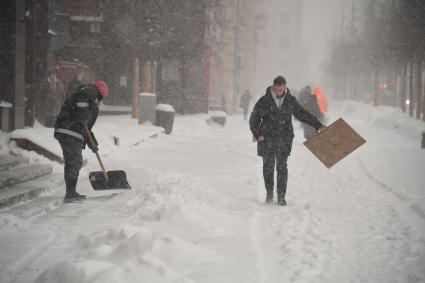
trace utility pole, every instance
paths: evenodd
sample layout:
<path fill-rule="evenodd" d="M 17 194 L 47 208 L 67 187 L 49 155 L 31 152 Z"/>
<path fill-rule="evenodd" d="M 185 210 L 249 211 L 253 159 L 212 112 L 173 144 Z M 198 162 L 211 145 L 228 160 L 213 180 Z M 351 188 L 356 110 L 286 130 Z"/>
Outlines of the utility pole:
<path fill-rule="evenodd" d="M 234 92 L 233 94 L 231 103 L 232 111 L 233 113 L 235 111 L 237 106 L 237 102 L 236 98 L 239 98 L 240 92 L 240 63 L 241 63 L 239 43 L 240 39 L 240 1 L 236 0 L 236 13 L 235 18 L 236 16 L 235 22 L 236 20 L 235 37 L 235 44 L 234 49 L 235 47 L 234 56 L 234 77 L 233 75 L 234 83 Z"/>
<path fill-rule="evenodd" d="M 134 119 L 138 119 L 139 115 L 139 61 L 137 57 L 134 62 L 133 69 L 133 79 L 132 106 L 132 118 Z"/>
<path fill-rule="evenodd" d="M 423 113 L 422 104 L 422 98 L 423 100 L 422 93 L 422 77 L 423 73 L 422 68 L 422 60 L 419 59 L 418 61 L 417 68 L 417 76 L 416 85 L 417 83 L 416 92 L 416 119 L 420 120 Z"/>
<path fill-rule="evenodd" d="M 152 69 L 153 63 L 150 61 L 147 62 L 146 61 L 143 67 L 143 91 L 146 92 L 152 93 Z"/>
<path fill-rule="evenodd" d="M 233 107 L 235 92 L 235 62 L 235 47 L 236 39 L 235 41 L 236 25 L 236 12 L 237 6 L 236 0 L 229 0 L 224 2 L 224 13 L 223 36 L 223 84 L 224 92 L 222 98 L 225 109 L 227 113 L 233 113 Z"/>
<path fill-rule="evenodd" d="M 26 5 L 25 0 L 16 0 L 16 20 L 15 55 L 15 94 L 13 104 L 14 110 L 13 129 L 19 129 L 24 128 L 25 122 L 25 98 L 26 94 L 25 65 L 25 61 L 26 47 L 25 43 L 26 35 L 25 21 Z"/>

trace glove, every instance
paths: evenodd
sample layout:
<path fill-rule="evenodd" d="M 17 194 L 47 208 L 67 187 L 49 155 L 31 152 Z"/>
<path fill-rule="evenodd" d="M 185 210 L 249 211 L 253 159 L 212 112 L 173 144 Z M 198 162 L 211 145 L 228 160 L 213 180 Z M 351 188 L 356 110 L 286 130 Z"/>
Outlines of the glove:
<path fill-rule="evenodd" d="M 95 144 L 96 145 L 98 145 L 98 142 L 93 132 L 91 130 L 90 133 Z"/>
<path fill-rule="evenodd" d="M 316 131 L 319 133 L 323 131 L 328 127 L 324 125 L 323 125 Z"/>
<path fill-rule="evenodd" d="M 90 132 L 92 139 L 94 143 L 93 145 L 90 141 L 89 139 L 88 143 L 88 147 L 93 151 L 91 152 L 95 153 L 99 150 L 98 147 L 98 143 L 93 133 L 94 132 Z"/>
<path fill-rule="evenodd" d="M 97 145 L 95 144 L 88 143 L 88 147 L 92 150 L 93 153 L 99 152 L 97 151 L 99 150 Z"/>

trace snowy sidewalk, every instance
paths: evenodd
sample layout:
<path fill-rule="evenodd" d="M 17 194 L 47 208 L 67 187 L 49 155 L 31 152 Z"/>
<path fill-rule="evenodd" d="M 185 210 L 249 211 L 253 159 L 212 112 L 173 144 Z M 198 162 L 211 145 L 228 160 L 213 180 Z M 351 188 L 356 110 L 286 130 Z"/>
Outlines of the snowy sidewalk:
<path fill-rule="evenodd" d="M 93 130 L 104 151 L 110 151 L 116 148 L 116 138 L 118 138 L 119 145 L 136 145 L 142 142 L 148 138 L 156 135 L 164 131 L 164 129 L 159 127 L 153 126 L 148 123 L 139 126 L 137 119 L 131 119 L 129 115 L 116 115 L 114 116 L 99 116 Z M 9 136 L 11 138 L 23 138 L 30 139 L 35 143 L 47 149 L 53 153 L 61 157 L 62 155 L 62 151 L 58 143 L 54 137 L 54 129 L 44 127 L 37 123 L 33 128 L 27 128 L 13 131 Z"/>
<path fill-rule="evenodd" d="M 50 161 L 44 157 L 32 151 L 21 150 L 12 142 L 10 146 L 7 141 L 13 138 L 22 139 L 26 139 L 56 156 L 62 160 L 62 152 L 58 142 L 53 135 L 55 129 L 44 127 L 37 123 L 34 127 L 17 130 L 10 133 L 0 133 L 1 141 L 0 147 L 1 151 L 8 154 L 12 150 L 15 155 L 27 157 L 31 162 L 31 167 L 25 168 L 28 172 L 25 173 L 30 176 L 38 174 L 36 174 L 39 167 L 48 167 L 52 166 L 54 170 L 53 176 L 38 180 L 22 183 L 21 187 L 14 186 L 0 190 L 0 207 L 6 205 L 15 204 L 17 200 L 23 200 L 30 199 L 42 193 L 52 192 L 58 195 L 62 195 L 64 191 L 63 184 L 63 165 Z M 156 136 L 164 131 L 165 129 L 148 124 L 138 125 L 137 120 L 131 119 L 129 115 L 118 115 L 114 116 L 100 116 L 93 131 L 100 133 L 96 136 L 101 143 L 101 156 L 107 158 L 108 154 L 114 151 L 119 151 L 120 146 L 136 146 L 148 139 Z M 85 150 L 84 153 L 85 164 L 88 157 L 90 161 L 89 167 L 93 170 L 99 171 L 99 165 L 95 157 L 89 150 Z M 88 175 L 89 169 L 83 169 L 82 173 L 82 177 Z M 10 176 L 10 180 L 13 176 L 12 172 L 3 172 L 2 175 Z M 50 201 L 44 205 L 50 207 L 53 203 Z M 14 179 L 26 179 L 20 175 Z M 42 201 L 37 201 L 38 206 L 42 205 Z M 12 210 L 18 210 L 16 207 Z"/>
<path fill-rule="evenodd" d="M 332 119 L 342 116 L 367 140 L 367 144 L 331 169 L 327 169 L 304 147 L 300 128 L 295 123 L 296 135 L 292 154 L 289 159 L 288 206 L 264 205 L 265 192 L 261 174 L 261 159 L 256 156 L 255 144 L 251 140 L 247 122 L 239 116 L 229 116 L 225 127 L 205 123 L 206 115 L 177 116 L 172 136 L 162 135 L 139 144 L 128 142 L 117 147 L 111 143 L 105 146 L 105 160 L 109 169 L 124 169 L 134 190 L 122 192 L 92 192 L 85 176 L 89 170 L 98 170 L 93 156 L 88 155 L 89 164 L 82 174 L 79 187 L 90 196 L 86 202 L 58 206 L 37 218 L 25 220 L 0 215 L 0 239 L 2 246 L 0 261 L 0 275 L 4 282 L 192 282 L 336 282 L 425 282 L 425 219 L 419 212 L 424 209 L 425 179 L 422 173 L 425 156 L 413 134 L 381 126 L 367 105 L 347 103 L 337 106 L 338 111 Z M 95 132 L 106 137 L 111 129 L 106 122 L 103 127 L 95 128 Z M 387 120 L 391 123 L 395 114 L 391 113 Z"/>

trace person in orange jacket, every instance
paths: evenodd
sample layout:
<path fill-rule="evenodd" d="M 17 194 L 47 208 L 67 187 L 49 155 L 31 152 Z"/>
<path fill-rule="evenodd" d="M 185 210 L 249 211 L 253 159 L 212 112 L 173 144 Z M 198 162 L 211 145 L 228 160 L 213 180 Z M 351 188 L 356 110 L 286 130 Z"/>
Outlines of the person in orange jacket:
<path fill-rule="evenodd" d="M 320 119 L 323 123 L 325 116 L 325 114 L 328 110 L 328 99 L 325 93 L 321 90 L 319 86 L 316 86 L 314 89 L 314 95 L 315 95 L 319 106 L 320 114 Z"/>

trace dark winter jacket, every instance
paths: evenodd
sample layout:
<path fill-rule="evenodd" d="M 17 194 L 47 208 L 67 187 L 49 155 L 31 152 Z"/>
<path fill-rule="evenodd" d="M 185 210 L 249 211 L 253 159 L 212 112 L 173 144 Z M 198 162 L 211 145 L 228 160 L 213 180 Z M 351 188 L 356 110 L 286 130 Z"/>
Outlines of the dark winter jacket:
<path fill-rule="evenodd" d="M 321 113 L 318 105 L 316 96 L 312 94 L 307 94 L 301 97 L 300 96 L 299 103 L 300 105 L 311 114 L 315 116 L 316 118 L 320 119 Z"/>
<path fill-rule="evenodd" d="M 257 152 L 259 156 L 265 156 L 274 153 L 285 153 L 290 156 L 294 134 L 292 123 L 292 115 L 294 115 L 297 119 L 310 125 L 317 130 L 322 126 L 321 122 L 316 118 L 300 106 L 295 97 L 291 95 L 289 90 L 289 88 L 284 96 L 281 108 L 279 109 L 274 100 L 271 91 L 271 87 L 268 87 L 264 96 L 259 99 L 254 108 L 249 121 L 252 134 L 257 140 L 259 136 L 263 136 L 265 140 L 257 142 Z"/>
<path fill-rule="evenodd" d="M 84 127 L 86 123 L 90 131 L 93 126 L 98 116 L 98 105 L 102 97 L 96 87 L 90 84 L 81 85 L 76 92 L 69 97 L 62 106 L 60 113 L 56 120 L 54 137 L 59 138 L 63 135 L 68 135 L 83 141 L 83 148 L 88 139 Z"/>

